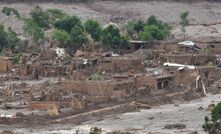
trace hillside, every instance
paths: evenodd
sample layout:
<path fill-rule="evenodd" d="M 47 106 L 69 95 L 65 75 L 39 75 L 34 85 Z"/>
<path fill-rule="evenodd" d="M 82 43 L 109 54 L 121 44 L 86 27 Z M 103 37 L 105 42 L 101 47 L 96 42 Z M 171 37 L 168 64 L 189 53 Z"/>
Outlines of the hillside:
<path fill-rule="evenodd" d="M 175 30 L 174 32 L 175 36 L 179 36 L 179 17 L 181 12 L 185 11 L 189 11 L 190 23 L 196 25 L 212 25 L 221 23 L 221 4 L 218 2 L 208 2 L 206 1 L 202 2 L 186 3 L 170 1 L 167 0 L 166 2 L 162 1 L 146 1 L 128 1 L 127 2 L 121 1 L 122 2 L 114 1 L 92 1 L 76 3 L 77 2 L 69 3 L 65 3 L 43 2 L 45 3 L 38 2 L 32 3 L 34 2 L 14 3 L 10 3 L 10 4 L 2 2 L 0 5 L 0 9 L 6 6 L 15 8 L 20 12 L 22 16 L 27 16 L 32 8 L 37 5 L 41 6 L 45 9 L 50 8 L 54 8 L 61 9 L 70 14 L 77 15 L 83 20 L 90 18 L 96 19 L 103 24 L 107 23 L 111 21 L 116 23 L 120 25 L 123 24 L 129 20 L 138 19 L 147 19 L 150 15 L 154 15 L 163 20 L 167 22 L 173 26 Z M 10 19 L 10 22 L 8 22 L 8 18 L 2 14 L 0 14 L 0 23 L 11 26 L 14 30 L 19 31 L 21 28 L 22 24 L 14 19 Z M 206 30 L 204 26 L 199 26 L 200 29 L 194 28 L 195 32 L 200 32 L 197 34 L 202 34 L 200 31 L 208 31 L 208 27 L 206 27 Z M 220 31 L 220 26 L 213 26 L 211 29 L 209 26 L 209 31 L 214 31 Z M 191 35 L 194 31 L 189 31 Z"/>

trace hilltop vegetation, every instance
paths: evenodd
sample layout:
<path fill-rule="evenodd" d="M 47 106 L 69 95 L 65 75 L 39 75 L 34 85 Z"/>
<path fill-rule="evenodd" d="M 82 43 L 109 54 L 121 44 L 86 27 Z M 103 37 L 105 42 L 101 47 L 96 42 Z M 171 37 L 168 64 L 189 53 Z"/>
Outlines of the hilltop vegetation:
<path fill-rule="evenodd" d="M 113 23 L 107 24 L 104 28 L 100 23 L 95 20 L 91 19 L 86 20 L 86 22 L 82 23 L 81 19 L 77 16 L 67 14 L 63 11 L 58 9 L 50 9 L 44 10 L 41 6 L 37 6 L 32 9 L 30 13 L 30 17 L 25 17 L 21 16 L 17 10 L 13 8 L 9 8 L 5 7 L 2 11 L 8 17 L 8 21 L 14 19 L 18 19 L 24 22 L 22 29 L 23 35 L 18 36 L 18 34 L 9 27 L 11 26 L 5 26 L 1 25 L 0 30 L 0 34 L 1 42 L 0 51 L 9 49 L 13 51 L 22 52 L 22 50 L 39 52 L 45 43 L 45 42 L 50 40 L 53 46 L 63 47 L 75 52 L 77 49 L 84 48 L 89 45 L 94 45 L 94 43 L 99 43 L 104 50 L 118 51 L 127 47 L 129 39 L 136 40 L 143 40 L 147 41 L 158 40 L 163 40 L 167 38 L 170 34 L 170 28 L 168 24 L 158 19 L 153 15 L 148 18 L 147 21 L 139 20 L 129 22 L 125 25 L 126 31 L 119 29 L 117 25 Z M 25 37 L 25 40 L 20 39 L 20 37 Z M 12 15 L 16 17 L 12 18 Z"/>

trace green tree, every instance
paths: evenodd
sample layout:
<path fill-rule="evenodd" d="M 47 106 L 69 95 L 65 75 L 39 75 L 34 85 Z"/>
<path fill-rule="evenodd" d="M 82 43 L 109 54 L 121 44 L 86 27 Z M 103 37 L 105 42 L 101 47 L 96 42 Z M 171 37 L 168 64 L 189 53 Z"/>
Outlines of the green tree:
<path fill-rule="evenodd" d="M 102 44 L 105 49 L 109 50 L 116 51 L 120 49 L 125 48 L 128 44 L 128 43 L 126 38 L 121 36 L 120 33 L 119 29 L 115 26 L 114 25 L 110 25 L 105 28 L 104 29 L 102 33 Z"/>
<path fill-rule="evenodd" d="M 2 9 L 2 13 L 6 15 L 6 16 L 10 16 L 11 14 L 15 15 L 15 18 L 19 19 L 21 17 L 18 11 L 19 10 L 17 10 L 13 8 L 5 7 Z"/>
<path fill-rule="evenodd" d="M 19 44 L 21 40 L 17 37 L 17 33 L 15 32 L 10 28 L 9 28 L 7 33 L 7 37 L 8 47 L 11 47 L 9 48 L 13 49 Z"/>
<path fill-rule="evenodd" d="M 3 25 L 0 25 L 0 52 L 5 48 L 7 47 L 7 32 L 5 30 Z"/>
<path fill-rule="evenodd" d="M 181 19 L 180 23 L 181 27 L 181 30 L 183 34 L 184 40 L 185 40 L 186 26 L 190 25 L 189 24 L 189 21 L 187 17 L 188 17 L 189 13 L 187 10 L 186 12 L 182 12 L 180 15 L 180 19 Z"/>
<path fill-rule="evenodd" d="M 101 37 L 102 29 L 98 22 L 94 20 L 89 19 L 89 20 L 86 21 L 84 25 L 84 27 L 87 33 L 89 33 L 94 41 L 100 41 Z"/>
<path fill-rule="evenodd" d="M 35 8 L 31 10 L 30 14 L 33 21 L 41 28 L 48 28 L 50 23 L 49 16 L 49 14 L 45 11 L 43 11 L 42 7 L 36 6 L 37 7 L 33 7 Z"/>
<path fill-rule="evenodd" d="M 152 15 L 148 18 L 147 23 L 147 25 L 158 25 L 158 21 L 156 17 L 157 16 Z"/>
<path fill-rule="evenodd" d="M 9 25 L 9 20 L 12 13 L 15 17 L 15 18 L 20 19 L 21 17 L 18 11 L 19 10 L 17 10 L 13 8 L 5 7 L 2 9 L 2 13 L 6 15 L 7 17 L 8 15 L 8 23 Z"/>
<path fill-rule="evenodd" d="M 140 31 L 142 31 L 145 25 L 145 22 L 141 20 L 139 20 L 135 22 L 133 27 L 134 29 L 137 33 L 138 35 Z"/>
<path fill-rule="evenodd" d="M 139 36 L 140 40 L 145 41 L 149 41 L 153 40 L 153 37 L 151 35 L 149 30 L 145 28 L 143 32 L 142 30 L 139 34 Z"/>
<path fill-rule="evenodd" d="M 206 116 L 204 120 L 205 120 L 204 124 L 201 126 L 203 127 L 205 131 L 207 131 L 212 134 L 216 133 L 213 131 L 217 131 L 215 130 L 220 128 L 220 127 L 219 123 L 220 125 L 221 113 L 221 102 L 219 102 L 211 111 L 210 116 L 211 114 L 211 118 L 208 116 Z"/>
<path fill-rule="evenodd" d="M 9 48 L 13 50 L 19 45 L 22 43 L 20 39 L 17 37 L 17 33 L 15 33 L 10 27 L 7 32 L 6 30 L 5 32 L 5 30 L 3 25 L 0 25 L 0 53 L 3 49 L 8 48 Z"/>
<path fill-rule="evenodd" d="M 88 39 L 84 31 L 83 27 L 82 27 L 78 25 L 77 25 L 73 28 L 72 29 L 70 33 L 70 37 L 68 41 L 67 42 L 71 48 L 76 49 L 80 48 L 80 47 L 88 42 Z"/>
<path fill-rule="evenodd" d="M 49 16 L 50 25 L 51 24 L 53 24 L 57 21 L 69 15 L 64 12 L 62 11 L 64 10 L 56 9 L 47 9 L 46 11 Z"/>
<path fill-rule="evenodd" d="M 148 18 L 147 23 L 148 27 L 149 26 L 153 25 L 158 27 L 158 28 L 164 36 L 165 37 L 167 37 L 170 33 L 170 28 L 168 24 L 163 22 L 164 21 L 162 21 L 158 19 L 157 18 L 156 16 L 152 15 Z"/>
<path fill-rule="evenodd" d="M 55 27 L 55 28 L 59 29 L 64 30 L 69 33 L 71 32 L 72 28 L 73 28 L 78 25 L 81 26 L 81 22 L 79 18 L 76 16 L 67 16 L 63 18 L 60 20 L 56 21 L 54 25 Z"/>
<path fill-rule="evenodd" d="M 52 33 L 52 39 L 58 42 L 60 46 L 61 45 L 63 47 L 65 47 L 67 41 L 70 37 L 68 33 L 66 31 L 62 30 L 54 29 Z"/>
<path fill-rule="evenodd" d="M 28 37 L 30 37 L 31 41 L 35 44 L 37 44 L 41 42 L 42 40 L 43 42 L 44 36 L 44 31 L 39 27 L 37 23 L 36 23 L 32 20 L 28 19 L 30 20 L 26 20 L 24 24 L 23 29 L 24 34 Z"/>
<path fill-rule="evenodd" d="M 219 103 L 212 109 L 211 114 L 212 121 L 215 122 L 221 119 L 221 102 Z"/>
<path fill-rule="evenodd" d="M 131 39 L 135 39 L 134 35 L 136 32 L 134 29 L 134 21 L 128 21 L 126 25 L 126 30 L 127 36 Z"/>
<path fill-rule="evenodd" d="M 153 15 L 151 15 L 148 19 L 142 31 L 140 31 L 139 36 L 140 39 L 145 41 L 149 41 L 154 39 L 158 40 L 162 40 L 167 38 L 169 36 L 170 32 L 170 28 L 168 24 L 158 19 Z"/>
<path fill-rule="evenodd" d="M 144 28 L 147 32 L 148 30 L 150 34 L 154 39 L 158 40 L 162 40 L 166 37 L 165 36 L 159 28 L 160 27 L 158 27 L 154 25 L 149 25 L 151 26 L 147 26 Z"/>

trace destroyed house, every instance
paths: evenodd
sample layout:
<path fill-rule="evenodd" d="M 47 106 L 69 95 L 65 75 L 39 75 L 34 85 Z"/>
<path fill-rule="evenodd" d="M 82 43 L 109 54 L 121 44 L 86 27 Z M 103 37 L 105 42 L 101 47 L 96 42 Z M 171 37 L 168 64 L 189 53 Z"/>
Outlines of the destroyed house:
<path fill-rule="evenodd" d="M 133 40 L 129 41 L 130 44 L 128 48 L 126 48 L 132 52 L 137 51 L 139 49 L 156 49 L 156 50 L 161 48 L 162 46 L 161 47 L 162 42 L 160 41 L 144 41 L 136 40 Z"/>
<path fill-rule="evenodd" d="M 0 73 L 6 73 L 11 71 L 12 69 L 12 63 L 11 58 L 5 57 L 4 58 L 0 58 Z"/>
<path fill-rule="evenodd" d="M 41 75 L 45 77 L 50 77 L 65 76 L 66 74 L 66 67 L 60 66 L 56 66 L 44 65 L 41 73 L 43 73 Z"/>
<path fill-rule="evenodd" d="M 66 67 L 64 66 L 60 66 L 44 65 L 31 64 L 27 64 L 25 65 L 21 65 L 19 69 L 20 74 L 23 76 L 31 75 L 35 76 L 39 77 L 37 76 L 46 77 L 50 77 L 65 76 L 66 74 Z"/>
<path fill-rule="evenodd" d="M 102 71 L 113 72 L 124 72 L 132 70 L 142 70 L 143 68 L 141 59 L 137 58 L 120 57 L 105 57 L 103 58 L 102 58 L 99 65 L 98 70 Z"/>
<path fill-rule="evenodd" d="M 190 89 L 196 87 L 196 81 L 199 76 L 203 81 L 206 86 L 211 84 L 215 81 L 221 78 L 220 77 L 221 70 L 218 69 L 218 68 L 211 66 L 199 66 L 197 67 L 188 65 L 184 67 L 165 67 L 164 69 L 175 76 L 174 81 L 175 84 L 178 85 L 182 85 Z"/>
<path fill-rule="evenodd" d="M 161 75 L 157 76 L 145 76 L 137 77 L 135 81 L 137 89 L 138 88 L 148 86 L 154 89 L 165 89 L 169 88 L 169 86 L 172 82 L 173 84 L 174 78 L 174 76 L 172 75 Z"/>
<path fill-rule="evenodd" d="M 130 48 L 128 49 L 135 51 L 142 48 L 146 48 L 147 46 L 145 45 L 149 42 L 145 41 L 139 41 L 133 40 L 129 42 L 130 44 Z"/>
<path fill-rule="evenodd" d="M 168 62 L 181 64 L 198 65 L 204 65 L 213 64 L 215 65 L 217 61 L 217 59 L 215 55 L 209 54 L 164 54 L 160 55 L 160 62 L 163 63 Z"/>
<path fill-rule="evenodd" d="M 64 90 L 68 90 L 74 92 L 79 92 L 85 95 L 87 95 L 93 97 L 103 97 L 114 98 L 116 99 L 129 96 L 135 93 L 135 85 L 134 81 L 129 79 L 130 80 L 123 80 L 119 81 L 113 80 L 95 81 L 78 81 L 66 82 L 62 82 L 61 85 L 62 86 Z"/>
<path fill-rule="evenodd" d="M 129 41 L 130 44 L 128 48 L 126 48 L 130 50 L 130 52 L 138 51 L 136 50 L 140 49 L 145 49 L 160 50 L 172 51 L 177 50 L 178 47 L 176 43 L 177 42 L 171 41 L 145 41 L 136 40 L 133 40 Z M 174 45 L 175 43 L 176 45 Z"/>

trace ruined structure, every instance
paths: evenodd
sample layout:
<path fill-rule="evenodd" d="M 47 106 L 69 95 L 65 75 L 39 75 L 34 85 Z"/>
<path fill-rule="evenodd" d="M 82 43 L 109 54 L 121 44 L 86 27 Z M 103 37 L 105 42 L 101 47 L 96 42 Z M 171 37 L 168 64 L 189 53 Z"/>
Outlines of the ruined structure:
<path fill-rule="evenodd" d="M 210 65 L 216 65 L 217 63 L 217 59 L 216 55 L 212 54 L 162 54 L 161 56 L 160 54 L 160 59 L 161 63 L 169 62 L 182 64 L 193 65 L 201 66 Z"/>
<path fill-rule="evenodd" d="M 4 57 L 0 58 L 0 73 L 5 73 L 13 71 L 12 70 L 12 59 L 8 57 Z"/>
<path fill-rule="evenodd" d="M 15 119 L 25 119 L 26 115 L 30 115 L 30 113 L 38 115 L 35 119 L 48 117 L 44 119 L 50 120 L 52 118 L 59 118 L 95 110 L 94 115 L 101 108 L 105 109 L 105 113 L 108 113 L 108 107 L 122 104 L 132 109 L 136 108 L 147 108 L 159 101 L 164 103 L 169 102 L 173 99 L 178 98 L 182 99 L 189 98 L 202 94 L 206 95 L 206 93 L 220 87 L 221 69 L 215 66 L 219 62 L 216 55 L 202 52 L 197 53 L 183 50 L 176 45 L 165 42 L 156 42 L 152 44 L 149 42 L 142 42 L 140 47 L 145 48 L 136 50 L 136 48 L 129 53 L 120 55 L 112 52 L 92 53 L 78 50 L 74 56 L 67 55 L 62 49 L 63 54 L 57 53 L 57 49 L 53 49 L 48 52 L 43 52 L 39 54 L 35 54 L 23 55 L 18 66 L 14 67 L 16 71 L 11 72 L 13 67 L 10 59 L 4 59 L 0 60 L 1 65 L 0 72 L 12 74 L 7 77 L 2 78 L 3 83 L 9 79 L 24 81 L 23 83 L 7 84 L 3 86 L 2 95 L 3 108 L 8 109 L 20 109 L 25 111 L 22 117 L 16 115 L 20 114 L 8 115 L 4 115 L 8 120 Z M 138 42 L 133 42 L 137 48 L 136 43 L 141 44 Z"/>

